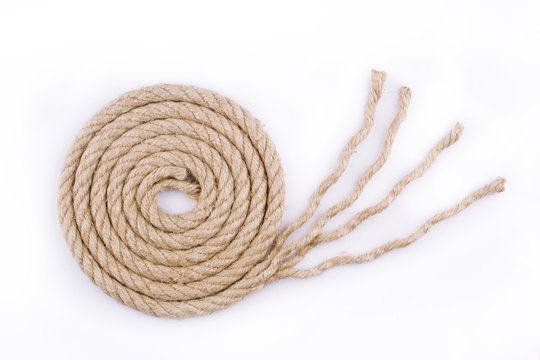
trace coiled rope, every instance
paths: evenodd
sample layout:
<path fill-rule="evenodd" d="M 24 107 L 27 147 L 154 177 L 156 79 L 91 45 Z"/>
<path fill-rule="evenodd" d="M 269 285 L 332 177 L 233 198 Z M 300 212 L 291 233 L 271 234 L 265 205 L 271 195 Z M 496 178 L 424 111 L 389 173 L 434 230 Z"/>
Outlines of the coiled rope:
<path fill-rule="evenodd" d="M 79 133 L 67 155 L 61 177 L 58 201 L 60 221 L 67 243 L 82 269 L 98 287 L 123 304 L 152 315 L 177 318 L 208 314 L 227 307 L 271 282 L 285 277 L 304 278 L 317 275 L 336 265 L 367 262 L 391 250 L 409 245 L 423 235 L 436 223 L 456 214 L 478 199 L 504 189 L 504 179 L 499 178 L 469 195 L 455 206 L 434 216 L 408 237 L 389 242 L 362 255 L 333 257 L 311 269 L 299 269 L 295 267 L 311 249 L 321 243 L 335 240 L 349 233 L 367 218 L 386 209 L 409 183 L 418 178 L 430 167 L 440 152 L 457 141 L 462 131 L 459 123 L 429 151 L 424 161 L 402 178 L 380 202 L 360 212 L 337 230 L 324 232 L 327 222 L 357 199 L 368 182 L 387 160 L 397 131 L 406 114 L 411 95 L 409 88 L 401 88 L 399 111 L 390 126 L 380 155 L 362 175 L 353 191 L 343 200 L 326 211 L 307 234 L 293 241 L 286 242 L 290 235 L 307 222 L 314 214 L 326 192 L 342 175 L 356 146 L 365 139 L 373 125 L 376 105 L 380 98 L 386 74 L 372 70 L 372 84 L 362 127 L 350 140 L 342 152 L 337 167 L 320 185 L 313 195 L 306 210 L 296 221 L 279 231 L 284 210 L 284 185 L 283 172 L 276 149 L 256 118 L 235 102 L 211 91 L 183 85 L 158 85 L 130 92 L 112 102 L 94 116 Z M 165 214 L 156 204 L 156 194 L 168 188 L 179 189 L 197 201 L 195 209 L 180 215 Z"/>

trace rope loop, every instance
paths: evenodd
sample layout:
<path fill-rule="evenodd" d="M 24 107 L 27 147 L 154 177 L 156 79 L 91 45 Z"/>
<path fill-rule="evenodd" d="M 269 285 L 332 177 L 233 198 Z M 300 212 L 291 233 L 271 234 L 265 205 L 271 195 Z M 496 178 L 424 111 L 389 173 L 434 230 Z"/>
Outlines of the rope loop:
<path fill-rule="evenodd" d="M 354 190 L 343 200 L 326 211 L 307 234 L 291 242 L 289 236 L 312 218 L 327 190 L 338 181 L 355 149 L 368 135 L 374 122 L 376 104 L 381 96 L 386 74 L 372 70 L 372 87 L 369 95 L 362 127 L 346 145 L 334 170 L 315 191 L 305 212 L 295 221 L 280 231 L 284 209 L 285 188 L 282 167 L 275 147 L 257 119 L 232 100 L 208 90 L 183 85 L 157 85 L 126 93 L 98 112 L 79 133 L 67 154 L 61 176 L 58 199 L 60 221 L 68 245 L 83 271 L 102 289 L 121 303 L 154 316 L 178 318 L 208 314 L 227 307 L 273 281 L 287 277 L 305 278 L 319 274 L 336 265 L 366 262 L 394 249 L 409 245 L 428 231 L 434 224 L 455 214 L 483 196 L 504 190 L 504 179 L 497 179 L 473 193 L 455 206 L 434 216 L 408 237 L 392 241 L 362 255 L 334 257 L 309 270 L 295 267 L 311 249 L 322 243 L 339 239 L 352 231 L 366 219 L 385 210 L 409 183 L 421 176 L 443 150 L 457 141 L 462 131 L 461 123 L 434 146 L 420 165 L 402 178 L 381 202 L 358 213 L 335 231 L 323 232 L 324 227 L 331 219 L 356 201 L 369 181 L 388 159 L 397 130 L 406 116 L 411 94 L 409 88 L 402 88 L 398 112 L 390 126 L 380 155 L 360 178 Z M 198 204 L 186 214 L 173 215 L 165 213 L 157 206 L 156 197 L 159 192 L 171 188 L 184 192 Z"/>

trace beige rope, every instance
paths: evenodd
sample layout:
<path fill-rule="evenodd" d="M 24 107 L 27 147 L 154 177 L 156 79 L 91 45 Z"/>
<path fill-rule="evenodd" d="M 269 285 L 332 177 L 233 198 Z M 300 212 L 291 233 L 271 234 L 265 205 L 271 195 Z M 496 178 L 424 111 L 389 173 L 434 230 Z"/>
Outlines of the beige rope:
<path fill-rule="evenodd" d="M 351 193 L 320 216 L 311 230 L 299 239 L 287 242 L 290 236 L 313 216 L 326 192 L 342 175 L 356 146 L 365 139 L 373 125 L 376 105 L 381 96 L 386 74 L 372 70 L 372 83 L 362 127 L 347 144 L 334 171 L 318 187 L 304 213 L 279 233 L 284 209 L 284 186 L 283 173 L 276 149 L 256 118 L 231 100 L 208 90 L 178 85 L 160 85 L 129 92 L 108 105 L 93 117 L 79 133 L 67 155 L 61 177 L 58 202 L 60 219 L 66 240 L 83 271 L 105 292 L 124 304 L 149 314 L 165 317 L 184 317 L 207 314 L 227 307 L 273 281 L 287 277 L 304 278 L 320 274 L 333 266 L 370 261 L 391 250 L 409 245 L 427 232 L 434 224 L 456 214 L 481 197 L 504 190 L 504 179 L 499 178 L 469 195 L 455 206 L 434 216 L 408 237 L 392 241 L 359 256 L 340 256 L 328 259 L 314 268 L 302 270 L 295 267 L 311 249 L 322 243 L 338 239 L 349 233 L 370 216 L 380 213 L 390 205 L 410 182 L 418 178 L 432 165 L 439 153 L 457 141 L 462 131 L 461 123 L 434 146 L 420 165 L 402 178 L 380 202 L 358 213 L 335 231 L 323 232 L 324 227 L 334 216 L 352 205 L 358 198 L 366 185 L 387 160 L 397 131 L 407 112 L 411 95 L 409 88 L 402 88 L 398 113 L 390 126 L 380 155 L 364 173 Z M 156 194 L 168 188 L 179 189 L 197 201 L 195 208 L 186 214 L 172 215 L 162 212 L 156 202 Z"/>

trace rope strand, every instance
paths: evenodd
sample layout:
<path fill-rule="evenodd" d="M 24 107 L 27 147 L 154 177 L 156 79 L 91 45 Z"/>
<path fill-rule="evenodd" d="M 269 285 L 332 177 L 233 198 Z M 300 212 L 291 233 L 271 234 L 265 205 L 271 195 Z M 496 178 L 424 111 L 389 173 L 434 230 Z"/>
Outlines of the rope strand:
<path fill-rule="evenodd" d="M 397 130 L 404 119 L 406 115 L 410 101 L 410 90 L 407 88 L 402 88 L 401 93 L 399 110 L 388 130 L 386 139 L 380 155 L 376 161 L 368 168 L 358 182 L 354 190 L 343 200 L 329 209 L 318 219 L 316 224 L 311 231 L 300 239 L 290 243 L 283 249 L 278 259 L 281 260 L 292 252 L 300 249 L 309 245 L 315 237 L 319 235 L 324 226 L 334 217 L 339 213 L 352 205 L 360 196 L 364 188 L 374 175 L 378 171 L 382 168 L 389 156 Z M 321 199 L 317 199 L 319 203 Z"/>
<path fill-rule="evenodd" d="M 363 254 L 333 257 L 312 268 L 302 270 L 294 268 L 312 249 L 322 243 L 336 240 L 348 234 L 368 218 L 385 210 L 411 182 L 423 175 L 442 151 L 458 140 L 463 128 L 459 123 L 429 151 L 423 162 L 402 178 L 380 202 L 361 211 L 335 230 L 323 232 L 329 221 L 356 201 L 368 183 L 387 161 L 397 132 L 407 113 L 412 92 L 406 87 L 401 89 L 399 108 L 389 128 L 379 156 L 362 174 L 351 192 L 321 215 L 307 234 L 295 240 L 289 240 L 292 234 L 307 223 L 314 215 L 328 189 L 336 183 L 345 171 L 355 149 L 368 135 L 374 123 L 376 107 L 381 96 L 386 73 L 373 70 L 370 89 L 362 126 L 344 147 L 336 167 L 314 192 L 304 213 L 279 233 L 284 207 L 284 186 L 283 173 L 276 149 L 256 118 L 233 101 L 211 91 L 183 85 L 159 85 L 130 92 L 112 102 L 94 116 L 79 133 L 67 155 L 61 177 L 58 198 L 59 216 L 65 238 L 81 268 L 97 286 L 123 304 L 155 316 L 179 318 L 207 314 L 226 308 L 269 283 L 286 277 L 303 278 L 318 275 L 333 266 L 370 261 L 392 250 L 409 245 L 421 237 L 435 224 L 456 214 L 484 196 L 504 190 L 504 179 L 500 178 L 474 192 L 453 207 L 435 215 L 409 236 L 389 242 Z M 156 194 L 168 188 L 179 189 L 198 202 L 195 208 L 186 214 L 174 215 L 164 213 L 156 204 Z"/>
<path fill-rule="evenodd" d="M 397 239 L 375 248 L 363 254 L 355 256 L 350 255 L 333 257 L 323 262 L 311 269 L 303 270 L 297 270 L 293 269 L 281 277 L 305 278 L 322 274 L 325 271 L 337 265 L 352 264 L 358 264 L 371 261 L 384 254 L 395 249 L 402 248 L 411 244 L 427 233 L 435 224 L 448 218 L 453 216 L 462 211 L 474 202 L 488 195 L 495 193 L 504 191 L 505 178 L 497 178 L 490 183 L 471 193 L 460 202 L 453 207 L 437 214 L 432 217 L 427 221 L 416 231 L 410 235 L 404 238 Z"/>
<path fill-rule="evenodd" d="M 368 135 L 374 123 L 375 112 L 377 104 L 380 99 L 386 76 L 384 72 L 372 70 L 372 83 L 365 112 L 364 121 L 362 127 L 349 141 L 343 150 L 339 158 L 338 164 L 334 170 L 319 186 L 312 196 L 308 207 L 300 217 L 282 231 L 278 236 L 278 243 L 284 241 L 295 231 L 305 224 L 314 214 L 320 204 L 322 199 L 330 187 L 337 182 L 347 168 L 349 161 L 356 148 Z"/>

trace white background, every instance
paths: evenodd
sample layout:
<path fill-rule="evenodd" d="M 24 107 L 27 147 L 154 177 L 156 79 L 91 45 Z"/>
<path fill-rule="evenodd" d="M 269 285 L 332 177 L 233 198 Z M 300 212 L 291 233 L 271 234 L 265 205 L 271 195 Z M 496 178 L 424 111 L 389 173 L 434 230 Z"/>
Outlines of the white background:
<path fill-rule="evenodd" d="M 4 1 L 0 7 L 0 165 L 1 232 L 0 290 L 0 358 L 5 359 L 312 358 L 412 359 L 538 359 L 540 355 L 540 289 L 539 172 L 540 5 L 538 1 L 224 1 L 51 1 Z M 400 177 L 422 160 L 427 150 L 459 120 L 466 126 L 463 136 L 422 178 L 413 183 L 387 211 L 367 221 L 346 238 L 317 248 L 300 265 L 305 268 L 342 251 L 355 254 L 409 233 L 436 212 L 451 205 L 476 188 L 501 175 L 508 179 L 506 191 L 486 198 L 455 217 L 440 224 L 411 247 L 395 251 L 369 264 L 342 266 L 308 280 L 284 280 L 271 285 L 227 309 L 210 316 L 180 320 L 153 318 L 119 304 L 99 290 L 79 269 L 63 239 L 57 218 L 56 195 L 62 160 L 74 136 L 92 114 L 125 91 L 164 82 L 190 84 L 218 91 L 246 107 L 263 122 L 282 159 L 287 185 L 285 224 L 298 217 L 318 183 L 331 171 L 345 142 L 360 127 L 372 67 L 389 73 L 373 131 L 365 143 L 360 146 L 341 182 L 324 198 L 323 209 L 342 199 L 379 151 L 387 127 L 396 110 L 400 85 L 412 87 L 413 101 L 386 166 L 376 175 L 357 204 L 329 225 L 330 230 L 382 197 Z M 174 208 L 170 196 L 161 203 Z"/>

